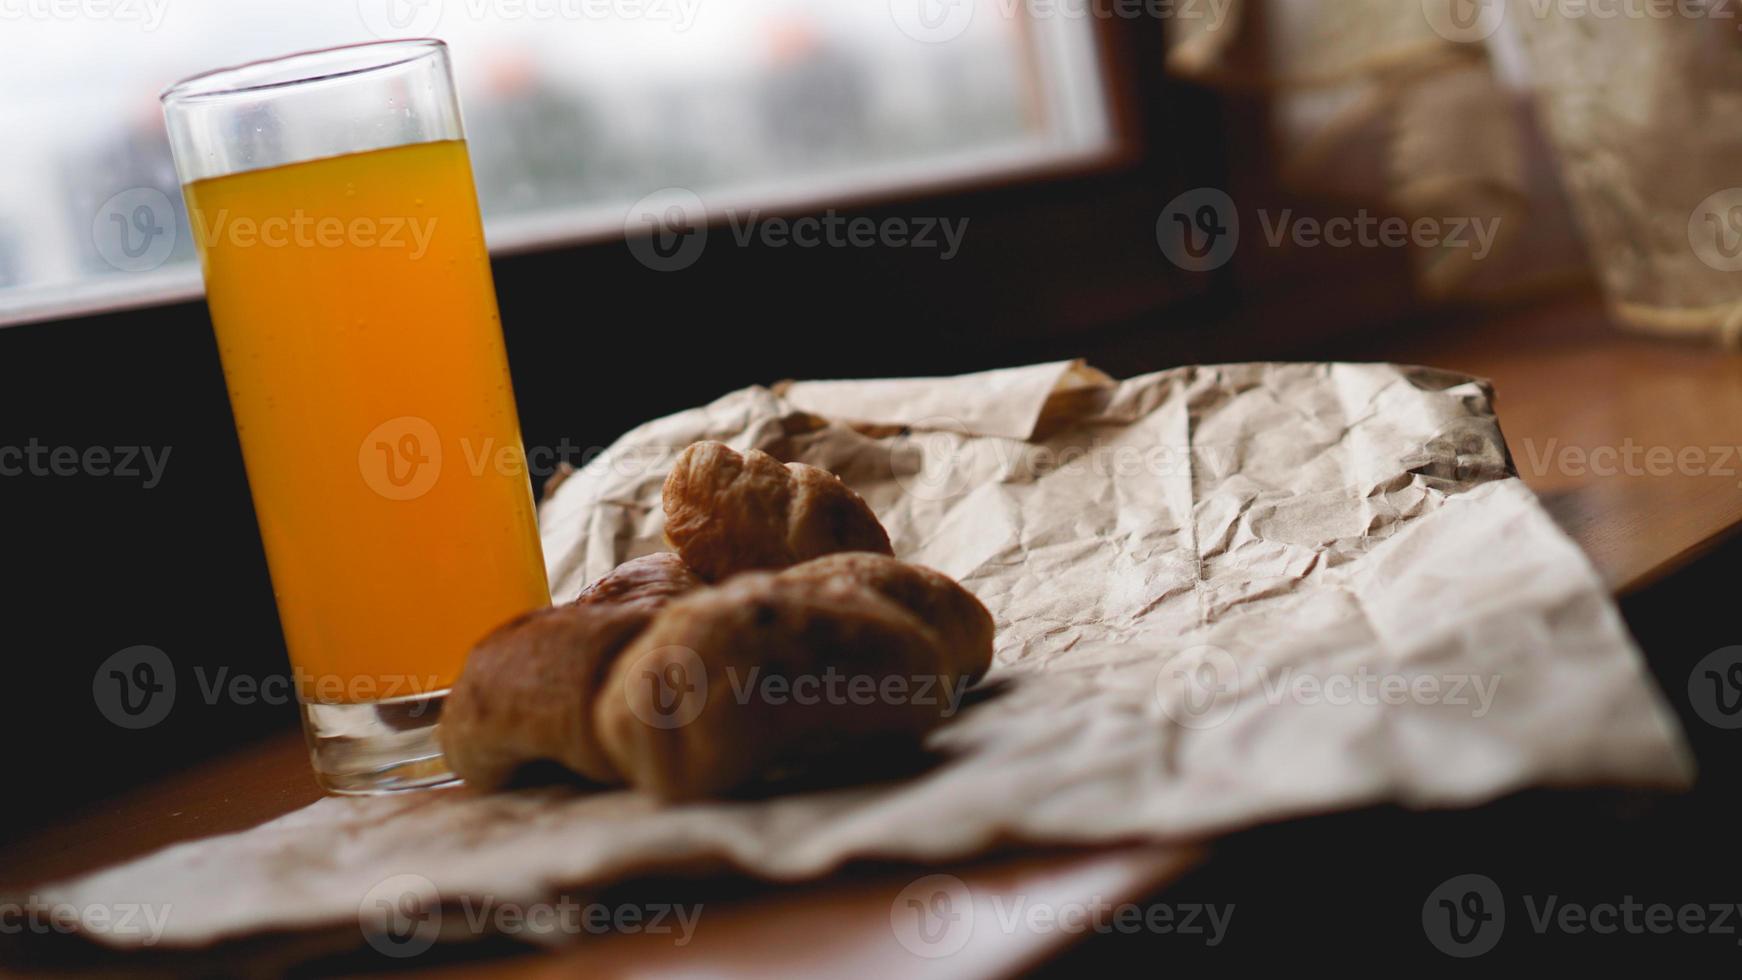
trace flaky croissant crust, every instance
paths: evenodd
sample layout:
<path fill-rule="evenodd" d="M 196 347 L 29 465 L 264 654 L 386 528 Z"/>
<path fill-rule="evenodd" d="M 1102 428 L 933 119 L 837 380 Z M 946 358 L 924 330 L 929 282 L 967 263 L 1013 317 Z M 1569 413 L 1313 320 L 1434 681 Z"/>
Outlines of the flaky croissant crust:
<path fill-rule="evenodd" d="M 700 443 L 686 450 L 664 486 L 668 536 L 681 553 L 649 555 L 623 564 L 566 605 L 521 616 L 477 645 L 444 710 L 441 739 L 454 772 L 483 789 L 501 785 L 525 764 L 548 759 L 601 784 L 627 783 L 670 800 L 719 794 L 837 744 L 883 738 L 914 739 L 940 722 L 991 663 L 994 625 L 989 612 L 971 593 L 940 572 L 894 560 L 887 535 L 863 501 L 830 473 L 754 451 L 741 455 L 718 443 Z M 895 685 L 894 691 L 923 685 L 932 695 L 818 704 L 755 696 L 751 678 L 773 679 L 785 685 L 826 675 Z"/>
<path fill-rule="evenodd" d="M 687 564 L 706 580 L 717 582 L 744 571 L 780 569 L 827 554 L 849 551 L 893 555 L 888 535 L 866 503 L 833 473 L 800 463 L 784 464 L 757 449 L 741 454 L 718 442 L 701 442 L 684 449 L 663 487 L 666 537 Z"/>

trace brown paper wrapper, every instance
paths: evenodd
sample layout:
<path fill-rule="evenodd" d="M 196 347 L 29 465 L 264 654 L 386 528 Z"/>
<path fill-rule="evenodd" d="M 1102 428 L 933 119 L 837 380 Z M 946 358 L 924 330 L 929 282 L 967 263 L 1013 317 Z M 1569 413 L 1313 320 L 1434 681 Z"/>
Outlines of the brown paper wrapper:
<path fill-rule="evenodd" d="M 858 489 L 886 523 L 899 556 L 955 575 L 994 611 L 1000 630 L 993 676 L 929 742 L 943 762 L 902 779 L 752 799 L 667 807 L 631 793 L 542 789 L 490 796 L 451 791 L 368 799 L 331 798 L 246 833 L 177 846 L 121 867 L 37 891 L 43 902 L 148 902 L 168 911 L 160 944 L 186 947 L 273 930 L 373 924 L 384 888 L 519 903 L 663 869 L 733 868 L 774 880 L 815 877 L 855 857 L 954 862 L 1001 842 L 1070 843 L 1196 839 L 1291 816 L 1387 802 L 1414 807 L 1466 807 L 1527 786 L 1614 784 L 1683 787 L 1691 778 L 1690 754 L 1592 568 L 1515 476 L 1483 382 L 1439 371 L 1386 365 L 1258 364 L 1178 369 L 1118 383 L 1079 363 L 1058 363 L 949 379 L 798 383 L 739 391 L 710 405 L 643 425 L 567 480 L 542 507 L 543 541 L 556 594 L 565 599 L 627 558 L 662 548 L 659 488 L 673 455 L 694 440 L 715 439 L 832 469 Z M 141 945 L 141 935 L 97 934 L 118 946 Z"/>

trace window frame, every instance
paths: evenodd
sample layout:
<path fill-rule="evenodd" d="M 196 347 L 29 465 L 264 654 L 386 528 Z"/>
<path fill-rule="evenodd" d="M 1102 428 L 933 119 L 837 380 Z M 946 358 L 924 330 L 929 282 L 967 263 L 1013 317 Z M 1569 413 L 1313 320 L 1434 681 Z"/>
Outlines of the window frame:
<path fill-rule="evenodd" d="M 712 193 L 707 220 L 709 229 L 723 228 L 731 214 L 753 212 L 760 218 L 797 218 L 829 210 L 851 212 L 903 204 L 920 209 L 967 195 L 1007 192 L 1129 170 L 1151 155 L 1138 120 L 1142 93 L 1135 90 L 1132 59 L 1163 56 L 1162 23 L 1147 17 L 1090 16 L 1082 20 L 1094 58 L 1093 79 L 1100 101 L 1102 139 L 1097 146 L 1013 154 L 1005 161 L 984 165 L 993 155 L 977 151 L 921 162 L 909 168 L 885 166 L 850 172 L 844 177 L 801 178 Z M 17 288 L 11 302 L 0 302 L 0 327 L 67 320 L 203 300 L 206 290 L 197 262 L 118 277 Z M 534 218 L 529 216 L 498 218 L 488 247 L 492 258 L 502 258 L 624 241 L 628 238 L 619 205 L 581 206 Z M 1025 6 L 1021 15 L 1033 59 L 1037 22 Z M 918 170 L 942 171 L 929 177 Z"/>

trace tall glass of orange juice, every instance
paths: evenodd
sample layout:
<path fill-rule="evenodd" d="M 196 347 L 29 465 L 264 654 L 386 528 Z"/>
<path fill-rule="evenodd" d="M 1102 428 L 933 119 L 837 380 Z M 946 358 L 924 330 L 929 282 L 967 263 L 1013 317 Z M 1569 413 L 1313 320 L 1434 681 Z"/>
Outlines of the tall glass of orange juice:
<path fill-rule="evenodd" d="M 441 705 L 471 646 L 495 625 L 550 601 L 490 269 L 446 47 L 427 40 L 362 45 L 302 54 L 201 75 L 172 86 L 162 99 L 201 261 L 212 319 L 316 774 L 331 792 L 368 793 L 449 782 L 436 737 Z"/>

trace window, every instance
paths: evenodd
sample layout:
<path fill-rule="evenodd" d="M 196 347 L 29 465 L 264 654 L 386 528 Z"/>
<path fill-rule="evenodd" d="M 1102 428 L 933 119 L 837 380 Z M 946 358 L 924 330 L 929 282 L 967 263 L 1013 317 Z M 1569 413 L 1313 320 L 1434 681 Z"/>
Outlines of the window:
<path fill-rule="evenodd" d="M 1112 146 L 1092 19 L 1030 15 L 1021 0 L 269 0 L 0 0 L 0 164 L 11 179 L 0 184 L 0 324 L 199 295 L 198 272 L 156 98 L 163 86 L 190 73 L 305 49 L 398 36 L 438 36 L 451 44 L 491 246 L 498 252 L 621 233 L 632 204 L 651 192 L 680 187 L 701 197 L 710 210 L 816 204 L 849 196 L 890 193 L 1097 158 Z"/>

